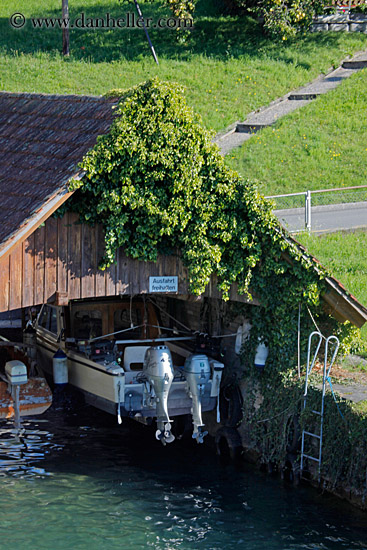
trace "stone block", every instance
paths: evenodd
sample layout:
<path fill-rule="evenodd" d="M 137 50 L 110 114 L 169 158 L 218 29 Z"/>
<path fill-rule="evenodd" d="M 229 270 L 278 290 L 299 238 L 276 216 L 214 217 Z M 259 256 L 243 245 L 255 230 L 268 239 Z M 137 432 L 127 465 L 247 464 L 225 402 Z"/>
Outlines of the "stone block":
<path fill-rule="evenodd" d="M 347 13 L 335 13 L 337 14 L 322 15 L 318 16 L 315 21 L 315 22 L 326 23 L 345 23 L 348 18 L 348 17 Z"/>
<path fill-rule="evenodd" d="M 367 14 L 357 13 L 351 13 L 349 17 L 350 21 L 357 22 L 366 22 L 367 24 Z"/>
<path fill-rule="evenodd" d="M 248 123 L 238 123 L 236 128 L 236 132 L 243 133 L 252 133 L 250 134 L 256 133 L 266 127 L 270 126 L 270 124 L 255 123 L 257 122 L 251 123 L 252 122 Z"/>
<path fill-rule="evenodd" d="M 329 31 L 348 31 L 349 29 L 349 24 L 347 23 L 332 23 L 330 24 L 329 25 Z"/>
<path fill-rule="evenodd" d="M 320 93 L 314 92 L 310 92 L 302 93 L 304 92 L 300 92 L 291 94 L 288 96 L 288 100 L 313 100 L 317 98 L 320 94 Z"/>
<path fill-rule="evenodd" d="M 345 61 L 342 65 L 343 68 L 350 69 L 362 69 L 367 68 L 367 59 L 364 60 L 362 59 L 358 60 L 352 61 L 354 60 L 349 61 Z"/>
<path fill-rule="evenodd" d="M 318 32 L 327 31 L 329 25 L 326 23 L 320 23 L 316 22 L 312 24 L 311 28 L 311 32 Z"/>
<path fill-rule="evenodd" d="M 349 26 L 349 31 L 352 32 L 362 32 L 367 33 L 367 23 L 357 22 L 359 23 L 354 22 L 356 23 L 350 23 Z"/>

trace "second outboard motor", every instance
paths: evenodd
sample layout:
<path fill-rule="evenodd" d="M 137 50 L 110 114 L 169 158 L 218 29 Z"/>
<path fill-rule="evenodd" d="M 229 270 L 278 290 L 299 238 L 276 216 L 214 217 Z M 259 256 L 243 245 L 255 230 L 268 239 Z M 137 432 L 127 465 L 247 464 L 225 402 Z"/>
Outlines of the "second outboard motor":
<path fill-rule="evenodd" d="M 164 444 L 173 442 L 175 438 L 171 432 L 171 421 L 168 412 L 168 396 L 174 376 L 172 359 L 170 351 L 168 347 L 163 345 L 151 347 L 146 351 L 144 362 L 143 371 L 152 387 L 155 395 L 157 423 L 157 427 L 156 438 Z"/>
<path fill-rule="evenodd" d="M 204 437 L 208 432 L 203 430 L 204 426 L 202 419 L 201 399 L 205 391 L 205 386 L 208 382 L 210 378 L 211 372 L 209 361 L 207 355 L 193 354 L 186 359 L 184 367 L 184 373 L 191 395 L 193 407 L 192 408 L 193 424 L 194 428 L 192 437 L 195 438 L 198 443 L 202 443 Z"/>

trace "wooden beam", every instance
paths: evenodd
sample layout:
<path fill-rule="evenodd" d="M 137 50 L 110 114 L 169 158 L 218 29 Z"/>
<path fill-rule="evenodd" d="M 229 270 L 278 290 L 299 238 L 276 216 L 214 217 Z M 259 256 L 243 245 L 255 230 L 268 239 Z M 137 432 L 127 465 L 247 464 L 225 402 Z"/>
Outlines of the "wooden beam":
<path fill-rule="evenodd" d="M 68 306 L 69 300 L 68 294 L 65 292 L 60 292 L 56 291 L 54 295 L 49 298 L 48 303 L 53 305 L 60 306 Z"/>
<path fill-rule="evenodd" d="M 26 239 L 48 218 L 74 193 L 70 192 L 66 192 L 63 194 L 54 196 L 36 213 L 29 219 L 23 227 L 22 227 L 0 247 L 0 258 L 9 255 L 19 242 L 22 242 Z"/>
<path fill-rule="evenodd" d="M 366 321 L 365 317 L 357 311 L 357 309 L 344 298 L 340 295 L 334 289 L 329 289 L 321 298 L 326 302 L 327 306 L 326 307 L 329 313 L 335 317 L 338 320 L 342 322 L 349 321 L 359 328 L 361 328 Z"/>

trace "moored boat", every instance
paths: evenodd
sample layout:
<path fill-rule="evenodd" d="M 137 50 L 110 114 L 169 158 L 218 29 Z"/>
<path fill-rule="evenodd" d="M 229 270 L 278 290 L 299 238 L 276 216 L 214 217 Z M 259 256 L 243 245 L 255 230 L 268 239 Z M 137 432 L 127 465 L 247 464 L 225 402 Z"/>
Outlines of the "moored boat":
<path fill-rule="evenodd" d="M 5 419 L 10 419 L 18 416 L 22 417 L 43 414 L 52 405 L 52 393 L 46 380 L 35 368 L 27 354 L 19 347 L 23 344 L 17 343 L 13 343 L 1 338 L 0 357 L 0 418 Z"/>
<path fill-rule="evenodd" d="M 193 437 L 200 444 L 206 434 L 201 412 L 219 409 L 220 382 L 224 365 L 218 360 L 195 348 L 196 336 L 191 333 L 174 334 L 172 329 L 161 327 L 157 310 L 150 301 L 128 298 L 118 300 L 72 301 L 68 307 L 43 305 L 36 322 L 37 344 L 37 359 L 43 370 L 62 382 L 67 382 L 83 392 L 87 403 L 117 416 L 119 423 L 123 415 L 149 425 L 154 418 L 157 423 L 156 437 L 164 444 L 173 441 L 172 422 L 176 416 L 192 415 Z"/>

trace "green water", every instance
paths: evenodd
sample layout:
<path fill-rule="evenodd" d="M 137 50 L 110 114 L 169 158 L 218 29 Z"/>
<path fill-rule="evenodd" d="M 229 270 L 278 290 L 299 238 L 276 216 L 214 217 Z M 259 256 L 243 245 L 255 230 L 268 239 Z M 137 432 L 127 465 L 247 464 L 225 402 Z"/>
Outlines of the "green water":
<path fill-rule="evenodd" d="M 0 431 L 0 508 L 1 550 L 24 548 L 28 550 L 101 549 L 179 549 L 228 550 L 241 548 L 246 550 L 345 549 L 367 549 L 367 516 L 335 499 L 306 488 L 296 489 L 284 486 L 279 479 L 260 474 L 245 465 L 239 470 L 231 466 L 221 466 L 209 445 L 186 445 L 176 442 L 165 448 L 153 439 L 150 431 L 133 423 L 117 427 L 112 417 L 86 407 L 71 415 L 61 411 L 50 412 L 39 419 L 25 422 L 22 434 L 18 437 L 10 423 L 2 423 Z"/>

